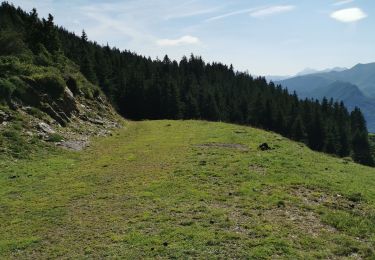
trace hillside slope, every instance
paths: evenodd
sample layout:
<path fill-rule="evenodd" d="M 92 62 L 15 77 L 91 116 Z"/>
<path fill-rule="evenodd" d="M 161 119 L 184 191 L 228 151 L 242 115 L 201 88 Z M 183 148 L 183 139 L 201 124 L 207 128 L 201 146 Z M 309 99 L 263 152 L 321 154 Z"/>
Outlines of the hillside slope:
<path fill-rule="evenodd" d="M 276 134 L 252 128 L 228 124 L 197 121 L 147 121 L 127 123 L 126 127 L 117 131 L 112 137 L 98 138 L 87 150 L 79 152 L 56 150 L 48 155 L 39 155 L 38 160 L 0 161 L 0 258 L 87 258 L 122 257 L 137 259 L 149 257 L 250 258 L 337 258 L 342 257 L 363 258 L 375 256 L 375 169 L 354 164 L 349 160 L 336 158 L 312 151 L 301 144 L 290 141 Z M 265 141 L 273 150 L 261 151 L 257 147 Z"/>
<path fill-rule="evenodd" d="M 119 127 L 119 117 L 98 87 L 92 84 L 79 72 L 79 67 L 62 55 L 58 53 L 52 55 L 43 48 L 38 55 L 34 55 L 25 48 L 22 55 L 0 56 L 0 159 L 5 157 L 22 158 L 29 157 L 40 148 L 45 150 L 49 148 L 48 143 L 78 150 L 87 145 L 89 137 L 93 135 L 108 135 L 113 128 Z"/>

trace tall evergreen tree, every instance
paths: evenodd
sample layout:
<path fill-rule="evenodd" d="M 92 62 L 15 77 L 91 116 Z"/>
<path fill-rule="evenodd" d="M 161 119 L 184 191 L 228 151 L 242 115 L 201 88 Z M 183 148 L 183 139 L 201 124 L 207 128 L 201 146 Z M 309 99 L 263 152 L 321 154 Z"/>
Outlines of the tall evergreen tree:
<path fill-rule="evenodd" d="M 50 53 L 53 53 L 59 50 L 61 46 L 57 30 L 54 24 L 54 18 L 50 13 L 47 20 L 43 19 L 43 44 Z"/>
<path fill-rule="evenodd" d="M 356 130 L 352 138 L 352 143 L 353 157 L 354 161 L 362 164 L 370 166 L 374 166 L 374 160 L 370 152 L 370 147 L 367 134 L 358 130 Z"/>
<path fill-rule="evenodd" d="M 95 84 L 97 82 L 97 78 L 95 73 L 94 70 L 93 62 L 91 58 L 91 56 L 89 52 L 89 46 L 87 40 L 87 36 L 84 30 L 82 31 L 81 42 L 81 50 L 80 69 L 81 71 L 89 81 Z"/>

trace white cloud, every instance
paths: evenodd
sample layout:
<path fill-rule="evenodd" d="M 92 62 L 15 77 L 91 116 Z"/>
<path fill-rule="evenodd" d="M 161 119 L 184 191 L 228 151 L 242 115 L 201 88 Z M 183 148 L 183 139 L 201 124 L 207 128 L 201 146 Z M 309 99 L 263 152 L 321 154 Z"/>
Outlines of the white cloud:
<path fill-rule="evenodd" d="M 240 10 L 226 13 L 216 16 L 210 18 L 205 21 L 208 22 L 209 22 L 222 19 L 229 17 L 246 13 L 250 13 L 256 10 L 258 10 L 261 8 L 249 8 L 251 9 Z"/>
<path fill-rule="evenodd" d="M 354 2 L 354 0 L 340 0 L 342 1 L 338 1 L 332 5 L 336 6 L 339 6 L 347 4 Z"/>
<path fill-rule="evenodd" d="M 331 18 L 332 18 L 338 21 L 346 23 L 349 23 L 358 21 L 367 17 L 367 14 L 363 12 L 360 8 L 355 7 L 355 8 L 342 9 L 334 12 L 331 14 Z"/>
<path fill-rule="evenodd" d="M 295 9 L 295 6 L 291 5 L 284 5 L 282 6 L 273 6 L 261 9 L 250 13 L 251 16 L 257 18 L 278 14 L 291 11 Z"/>
<path fill-rule="evenodd" d="M 157 40 L 157 44 L 160 46 L 175 46 L 186 45 L 197 44 L 201 41 L 196 37 L 188 35 L 186 35 L 176 39 L 161 39 Z"/>

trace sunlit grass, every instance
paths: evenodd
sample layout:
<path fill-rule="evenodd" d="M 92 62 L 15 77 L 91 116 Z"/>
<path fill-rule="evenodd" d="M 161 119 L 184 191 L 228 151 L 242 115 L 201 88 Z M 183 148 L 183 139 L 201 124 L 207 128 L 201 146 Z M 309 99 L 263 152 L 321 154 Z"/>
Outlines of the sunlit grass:
<path fill-rule="evenodd" d="M 303 145 L 264 131 L 230 124 L 195 121 L 147 121 L 129 123 L 111 137 L 93 140 L 91 147 L 79 153 L 60 150 L 59 154 L 42 155 L 36 160 L 25 160 L 2 162 L 0 183 L 0 258 L 89 258 L 120 257 L 129 259 L 151 257 L 250 258 L 267 258 L 284 257 L 297 258 L 374 257 L 375 237 L 375 170 L 340 159 L 311 151 Z M 273 149 L 268 151 L 258 151 L 258 146 L 266 141 Z"/>

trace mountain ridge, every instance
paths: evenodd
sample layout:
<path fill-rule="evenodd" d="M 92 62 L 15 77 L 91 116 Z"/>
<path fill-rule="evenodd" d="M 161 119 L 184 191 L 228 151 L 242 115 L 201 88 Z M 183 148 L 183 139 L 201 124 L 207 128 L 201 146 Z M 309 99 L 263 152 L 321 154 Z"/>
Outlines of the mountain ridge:
<path fill-rule="evenodd" d="M 375 63 L 369 63 L 365 64 L 358 64 L 347 70 L 312 74 L 290 78 L 275 82 L 292 91 L 296 91 L 301 98 L 316 98 L 320 99 L 324 97 L 333 98 L 336 100 L 341 100 L 352 110 L 356 106 L 362 109 L 363 112 L 368 123 L 368 127 L 371 132 L 375 132 L 375 119 L 373 115 L 375 114 L 375 100 L 374 96 L 375 92 Z M 339 96 L 337 94 L 340 88 L 336 82 L 341 82 L 344 87 L 350 84 L 356 87 L 356 95 L 354 96 L 347 95 Z M 336 88 L 331 88 L 333 83 Z"/>

